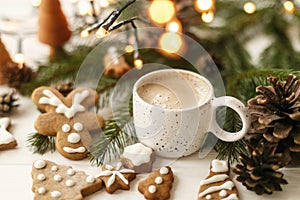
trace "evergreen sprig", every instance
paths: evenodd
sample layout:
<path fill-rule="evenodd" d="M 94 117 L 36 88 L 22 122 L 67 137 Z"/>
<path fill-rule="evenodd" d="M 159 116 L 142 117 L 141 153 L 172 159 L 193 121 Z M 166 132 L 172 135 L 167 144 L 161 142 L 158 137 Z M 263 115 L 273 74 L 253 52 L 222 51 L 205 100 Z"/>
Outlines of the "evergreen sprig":
<path fill-rule="evenodd" d="M 27 146 L 33 150 L 33 153 L 43 154 L 47 152 L 49 150 L 52 152 L 54 152 L 56 148 L 55 147 L 55 137 L 53 136 L 46 136 L 42 135 L 39 133 L 32 133 L 28 136 L 27 141 L 28 145 Z"/>

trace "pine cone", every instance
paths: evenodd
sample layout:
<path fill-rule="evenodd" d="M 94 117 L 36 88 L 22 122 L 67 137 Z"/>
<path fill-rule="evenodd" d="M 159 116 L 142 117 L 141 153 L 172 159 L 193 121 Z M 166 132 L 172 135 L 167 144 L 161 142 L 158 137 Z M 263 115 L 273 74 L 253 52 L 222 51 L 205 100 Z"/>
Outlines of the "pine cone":
<path fill-rule="evenodd" d="M 276 146 L 272 145 L 266 145 L 262 143 L 256 148 L 249 146 L 247 148 L 250 156 L 244 154 L 240 154 L 240 159 L 243 164 L 237 164 L 235 169 L 232 170 L 237 174 L 237 181 L 241 182 L 247 189 L 255 192 L 256 194 L 261 195 L 264 193 L 270 194 L 274 191 L 282 191 L 281 184 L 287 184 L 287 181 L 283 177 L 283 173 L 277 171 L 280 167 L 280 161 L 285 155 L 279 153 L 275 153 Z"/>
<path fill-rule="evenodd" d="M 257 86 L 256 91 L 261 94 L 253 98 L 248 101 L 249 110 L 252 118 L 252 123 L 249 133 L 249 135 L 245 138 L 250 140 L 250 145 L 256 146 L 261 141 L 265 140 L 270 143 L 277 145 L 276 152 L 287 153 L 288 156 L 292 157 L 292 162 L 294 163 L 300 160 L 300 87 L 300 82 L 295 75 L 289 75 L 286 81 L 282 81 L 277 78 L 273 77 L 268 78 L 268 81 L 273 85 L 269 86 Z"/>
<path fill-rule="evenodd" d="M 20 106 L 15 102 L 19 99 L 16 96 L 16 95 L 15 91 L 11 91 L 13 92 L 2 94 L 0 96 L 0 112 L 3 113 L 10 113 L 12 110 L 14 108 Z"/>
<path fill-rule="evenodd" d="M 72 82 L 68 82 L 66 83 L 57 84 L 53 86 L 51 87 L 53 87 L 57 90 L 64 96 L 66 97 L 74 88 L 74 83 Z"/>

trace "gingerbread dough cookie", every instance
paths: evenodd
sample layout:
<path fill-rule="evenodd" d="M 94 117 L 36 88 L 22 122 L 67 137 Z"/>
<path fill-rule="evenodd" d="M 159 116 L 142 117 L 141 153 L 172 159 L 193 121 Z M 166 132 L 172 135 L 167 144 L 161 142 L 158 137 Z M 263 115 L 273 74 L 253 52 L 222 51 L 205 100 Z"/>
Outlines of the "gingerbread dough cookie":
<path fill-rule="evenodd" d="M 2 118 L 0 118 L 0 150 L 11 149 L 17 146 L 17 143 L 15 139 L 10 132 L 7 131 L 7 129 L 9 126 L 11 122 L 10 118 L 6 117 Z"/>
<path fill-rule="evenodd" d="M 227 161 L 225 161 L 214 159 L 211 164 L 210 173 L 206 178 L 206 179 L 201 181 L 200 183 L 200 187 L 198 195 L 198 200 L 238 200 L 238 192 L 232 180 L 230 179 L 229 174 L 229 170 Z"/>

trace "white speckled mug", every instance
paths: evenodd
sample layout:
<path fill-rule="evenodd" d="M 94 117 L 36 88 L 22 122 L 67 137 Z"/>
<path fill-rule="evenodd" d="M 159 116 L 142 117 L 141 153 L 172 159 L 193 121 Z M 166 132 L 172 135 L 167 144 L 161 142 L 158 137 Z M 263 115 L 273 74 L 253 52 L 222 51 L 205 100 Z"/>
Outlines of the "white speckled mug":
<path fill-rule="evenodd" d="M 235 98 L 230 96 L 214 97 L 214 90 L 210 82 L 205 77 L 190 71 L 184 70 L 164 69 L 148 73 L 140 78 L 135 84 L 133 88 L 133 118 L 137 136 L 140 142 L 154 149 L 158 155 L 170 158 L 175 158 L 192 154 L 202 147 L 207 132 L 211 132 L 216 135 L 219 139 L 226 141 L 235 141 L 240 139 L 245 135 L 249 128 L 250 124 L 250 117 L 247 109 L 242 102 Z M 241 119 L 243 126 L 241 130 L 235 133 L 231 133 L 224 130 L 219 126 L 216 120 L 216 109 L 221 106 L 230 107 L 238 113 Z"/>

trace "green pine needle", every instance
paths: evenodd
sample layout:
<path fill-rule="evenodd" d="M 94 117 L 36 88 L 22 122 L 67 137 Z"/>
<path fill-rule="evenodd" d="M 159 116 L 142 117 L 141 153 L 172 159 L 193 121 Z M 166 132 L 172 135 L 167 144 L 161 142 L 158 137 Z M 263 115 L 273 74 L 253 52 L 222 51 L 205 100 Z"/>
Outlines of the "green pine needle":
<path fill-rule="evenodd" d="M 31 133 L 28 137 L 27 139 L 28 147 L 32 149 L 33 151 L 33 153 L 37 153 L 42 155 L 48 151 L 49 150 L 52 152 L 56 151 L 55 150 L 55 137 L 53 136 L 46 136 L 42 135 L 39 133 Z"/>

